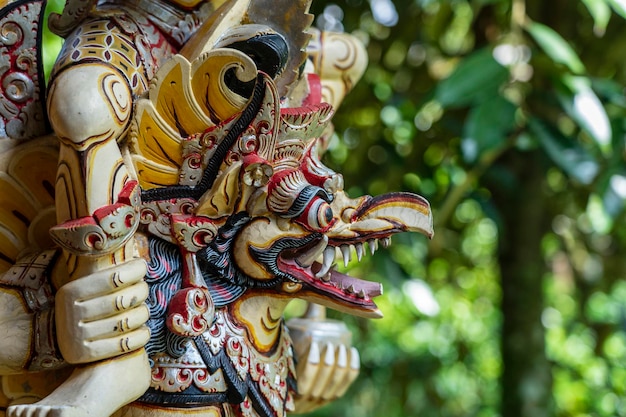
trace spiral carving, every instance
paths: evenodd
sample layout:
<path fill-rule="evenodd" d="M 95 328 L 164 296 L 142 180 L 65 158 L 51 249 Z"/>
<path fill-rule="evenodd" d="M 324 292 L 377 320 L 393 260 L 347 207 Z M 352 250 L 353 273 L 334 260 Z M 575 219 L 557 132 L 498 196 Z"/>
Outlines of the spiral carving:
<path fill-rule="evenodd" d="M 36 88 L 33 80 L 23 73 L 12 73 L 5 78 L 2 85 L 6 96 L 11 100 L 17 103 L 23 103 L 32 98 Z"/>
<path fill-rule="evenodd" d="M 45 134 L 47 130 L 40 86 L 41 73 L 40 68 L 41 60 L 39 54 L 41 48 L 38 44 L 38 34 L 41 24 L 43 0 L 35 0 L 24 3 L 20 2 L 15 6 L 5 8 L 0 16 L 0 77 L 2 81 L 0 95 L 0 136 L 9 137 L 13 139 L 26 139 Z"/>
<path fill-rule="evenodd" d="M 0 42 L 7 46 L 12 46 L 23 39 L 22 31 L 19 25 L 14 22 L 9 21 L 3 24 L 0 29 Z"/>

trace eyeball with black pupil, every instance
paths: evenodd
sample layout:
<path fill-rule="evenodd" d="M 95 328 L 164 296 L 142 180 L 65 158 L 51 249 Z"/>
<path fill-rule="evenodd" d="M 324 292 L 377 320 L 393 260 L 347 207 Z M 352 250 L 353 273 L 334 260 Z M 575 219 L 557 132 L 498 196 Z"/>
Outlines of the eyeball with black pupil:
<path fill-rule="evenodd" d="M 331 207 L 327 202 L 320 198 L 316 198 L 310 205 L 307 210 L 306 225 L 313 230 L 318 231 L 326 231 L 334 222 L 334 215 Z"/>

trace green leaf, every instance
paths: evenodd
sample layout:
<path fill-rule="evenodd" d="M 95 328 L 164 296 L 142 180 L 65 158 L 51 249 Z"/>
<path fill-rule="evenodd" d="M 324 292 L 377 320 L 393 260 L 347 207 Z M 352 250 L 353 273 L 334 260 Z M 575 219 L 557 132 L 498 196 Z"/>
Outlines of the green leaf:
<path fill-rule="evenodd" d="M 606 1 L 607 0 L 582 0 L 594 20 L 594 33 L 598 36 L 603 36 L 611 16 L 611 10 Z"/>
<path fill-rule="evenodd" d="M 548 126 L 538 119 L 532 118 L 529 121 L 530 131 L 536 136 L 545 151 L 555 164 L 571 177 L 583 184 L 588 185 L 595 179 L 599 169 L 598 165 L 594 158 L 579 144 L 564 136 L 554 128 Z"/>
<path fill-rule="evenodd" d="M 497 96 L 492 99 L 487 100 L 472 109 L 469 114 L 465 126 L 462 147 L 465 159 L 469 162 L 474 162 L 482 153 L 496 149 L 502 146 L 506 143 L 508 134 L 515 128 L 515 113 L 517 109 L 515 105 L 501 96 Z"/>
<path fill-rule="evenodd" d="M 591 80 L 593 90 L 596 91 L 599 96 L 606 101 L 626 109 L 626 96 L 624 98 L 623 85 L 611 79 L 605 78 L 595 78 Z"/>
<path fill-rule="evenodd" d="M 502 84 L 507 81 L 509 77 L 509 73 L 507 69 L 501 65 L 493 58 L 491 50 L 487 49 L 482 49 L 470 55 L 463 59 L 449 77 L 441 81 L 437 86 L 435 93 L 435 99 L 444 107 L 461 107 L 481 101 L 484 97 L 493 96 Z"/>
<path fill-rule="evenodd" d="M 624 18 L 626 18 L 626 0 L 607 0 L 607 3 L 612 7 L 615 12 Z"/>
<path fill-rule="evenodd" d="M 611 174 L 609 180 L 606 185 L 603 196 L 603 204 L 608 215 L 615 218 L 622 213 L 626 203 L 626 172 L 623 168 Z"/>
<path fill-rule="evenodd" d="M 569 90 L 570 94 L 558 94 L 565 110 L 579 125 L 583 129 L 589 133 L 604 154 L 608 155 L 611 151 L 612 130 L 608 116 L 603 105 L 591 87 L 591 80 L 586 77 L 566 75 L 561 78 L 563 83 Z"/>
<path fill-rule="evenodd" d="M 589 199 L 587 210 L 593 209 L 595 214 L 600 213 L 596 220 L 597 225 L 606 225 L 611 226 L 618 217 L 623 213 L 626 206 L 626 169 L 620 157 L 608 165 L 604 167 L 600 175 L 596 180 L 593 187 L 594 197 Z M 609 230 L 605 228 L 594 226 L 595 230 L 605 233 Z"/>
<path fill-rule="evenodd" d="M 551 28 L 542 24 L 535 22 L 531 22 L 526 27 L 527 30 L 539 46 L 553 61 L 564 65 L 572 72 L 576 74 L 581 74 L 585 72 L 584 65 L 574 50 L 564 38 Z"/>
<path fill-rule="evenodd" d="M 502 3 L 506 0 L 476 0 L 476 3 L 481 6 L 486 5 L 493 4 Z"/>
<path fill-rule="evenodd" d="M 610 231 L 614 223 L 613 219 L 606 209 L 604 205 L 601 197 L 594 193 L 589 196 L 589 198 L 586 210 L 591 226 L 597 233 L 606 234 Z"/>

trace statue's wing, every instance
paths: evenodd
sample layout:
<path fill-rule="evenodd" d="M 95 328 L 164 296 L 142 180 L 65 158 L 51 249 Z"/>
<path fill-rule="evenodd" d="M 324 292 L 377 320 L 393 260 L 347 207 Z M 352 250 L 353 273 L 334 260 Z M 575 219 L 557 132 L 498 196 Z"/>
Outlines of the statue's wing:
<path fill-rule="evenodd" d="M 48 231 L 56 222 L 54 206 L 54 181 L 56 172 L 58 155 L 58 145 L 55 137 L 48 136 L 29 141 L 15 147 L 11 151 L 0 154 L 0 273 L 5 271 L 26 251 L 50 248 L 53 244 Z"/>
<path fill-rule="evenodd" d="M 45 0 L 0 1 L 0 89 L 0 273 L 9 268 L 24 251 L 52 247 L 47 229 L 55 223 L 54 206 L 54 183 L 58 154 L 58 146 L 55 138 L 43 136 L 50 132 L 45 111 L 45 93 L 41 55 L 41 30 Z"/>

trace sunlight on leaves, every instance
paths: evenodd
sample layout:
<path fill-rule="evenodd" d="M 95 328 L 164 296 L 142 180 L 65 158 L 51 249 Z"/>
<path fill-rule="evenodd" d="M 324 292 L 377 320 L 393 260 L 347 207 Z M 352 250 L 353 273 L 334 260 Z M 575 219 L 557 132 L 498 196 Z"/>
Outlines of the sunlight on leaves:
<path fill-rule="evenodd" d="M 564 99 L 565 110 L 578 122 L 581 127 L 587 131 L 596 142 L 603 153 L 607 156 L 611 151 L 611 145 L 612 133 L 610 123 L 604 107 L 591 87 L 589 79 L 585 77 L 564 75 L 562 79 L 564 83 L 574 95 L 570 98 Z"/>
<path fill-rule="evenodd" d="M 489 97 L 495 93 L 503 82 L 507 80 L 509 76 L 508 70 L 496 61 L 493 56 L 491 50 L 487 49 L 482 49 L 468 56 L 461 61 L 450 76 L 439 83 L 436 88 L 435 95 L 435 99 L 444 107 L 459 107 L 475 103 L 485 97 Z"/>
<path fill-rule="evenodd" d="M 576 74 L 581 74 L 585 72 L 585 66 L 569 43 L 553 29 L 547 26 L 537 22 L 531 22 L 525 27 L 543 51 L 557 63 L 563 64 L 571 71 Z"/>
<path fill-rule="evenodd" d="M 597 36 L 602 36 L 605 32 L 611 16 L 611 10 L 609 6 L 605 0 L 582 0 L 583 4 L 586 6 L 594 20 L 594 33 Z"/>

